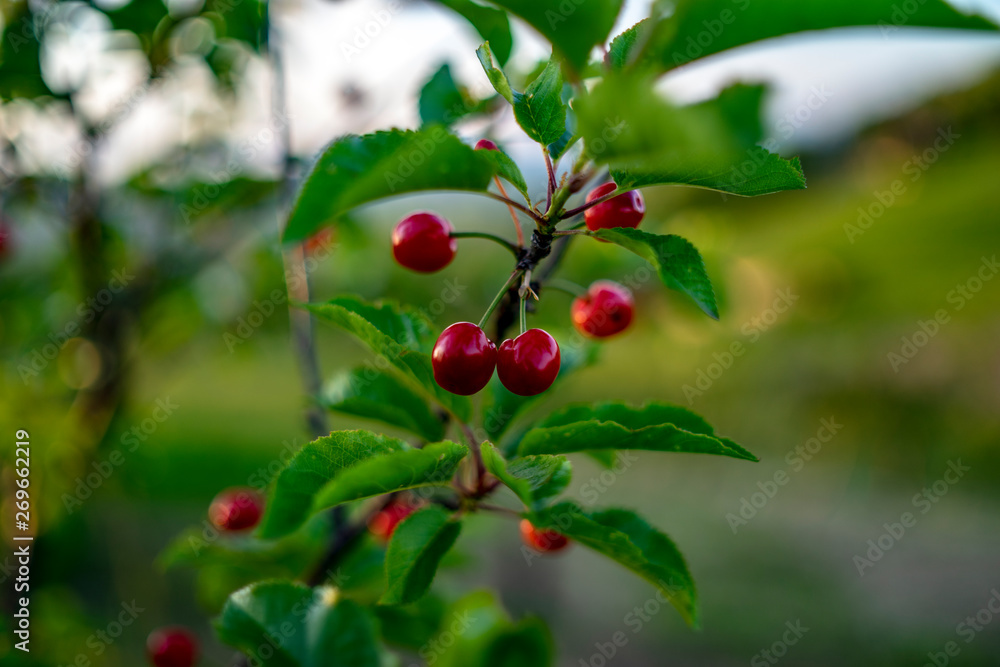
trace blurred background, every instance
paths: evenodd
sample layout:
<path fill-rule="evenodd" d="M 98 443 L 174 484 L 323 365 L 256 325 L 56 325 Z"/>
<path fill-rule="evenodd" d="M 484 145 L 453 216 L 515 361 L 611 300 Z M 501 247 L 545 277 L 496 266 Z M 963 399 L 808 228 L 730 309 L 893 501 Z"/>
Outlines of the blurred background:
<path fill-rule="evenodd" d="M 584 284 L 600 276 L 636 284 L 639 322 L 545 405 L 608 398 L 669 400 L 689 407 L 763 459 L 757 465 L 715 457 L 642 453 L 611 473 L 578 456 L 570 492 L 584 504 L 633 506 L 673 537 L 687 557 L 702 597 L 704 629 L 693 632 L 635 576 L 583 549 L 526 564 L 514 523 L 487 515 L 472 522 L 458 544 L 466 556 L 437 580 L 445 597 L 480 587 L 496 588 L 511 614 L 538 613 L 551 624 L 562 665 L 921 665 L 956 641 L 955 665 L 1000 665 L 1000 571 L 1000 264 L 1000 209 L 994 189 L 1000 162 L 1000 44 L 995 36 L 875 29 L 786 38 L 700 61 L 665 76 L 663 90 L 683 103 L 706 98 L 734 81 L 769 84 L 765 123 L 773 148 L 801 156 L 810 188 L 748 200 L 677 187 L 646 190 L 646 230 L 683 235 L 703 252 L 720 296 L 722 321 L 710 321 L 676 293 L 666 293 L 637 259 L 604 244 L 576 243 L 561 274 Z M 277 83 L 261 37 L 257 2 L 133 1 L 26 3 L 6 1 L 0 67 L 1 233 L 0 280 L 0 421 L 3 425 L 4 550 L 12 533 L 13 432 L 31 432 L 35 558 L 32 571 L 33 652 L 14 652 L 8 626 L 0 639 L 0 658 L 5 664 L 137 666 L 148 631 L 163 624 L 187 624 L 205 639 L 204 665 L 231 664 L 232 652 L 213 639 L 210 622 L 228 593 L 260 572 L 229 567 L 164 572 L 155 559 L 183 528 L 202 525 L 209 501 L 222 487 L 267 482 L 283 454 L 306 442 L 303 388 L 290 338 L 279 237 L 284 169 L 296 175 L 333 136 L 418 124 L 417 93 L 443 62 L 474 99 L 491 94 L 474 52 L 479 36 L 437 4 L 394 0 L 294 0 L 271 3 L 271 48 L 281 56 L 283 81 Z M 370 206 L 315 244 L 305 264 L 317 301 L 342 293 L 392 297 L 424 309 L 438 326 L 479 317 L 506 276 L 510 259 L 492 245 L 468 239 L 446 271 L 427 277 L 406 273 L 391 262 L 388 231 L 404 213 L 429 207 L 465 230 L 511 231 L 506 208 L 465 195 L 437 193 Z M 504 112 L 456 128 L 470 143 L 489 134 L 516 159 L 530 182 L 545 183 L 542 158 Z M 317 345 L 325 378 L 367 359 L 362 347 L 320 324 Z M 516 80 L 549 55 L 542 39 L 518 25 L 509 70 Z M 549 291 L 535 320 L 552 331 L 568 331 L 569 297 Z M 648 14 L 649 2 L 628 2 L 615 33 Z M 274 117 L 275 83 L 284 85 L 287 112 Z M 12 571 L 7 550 L 0 573 L 8 606 Z M 978 8 L 1000 19 L 1000 5 L 980 2 Z M 334 417 L 335 427 L 357 427 L 358 421 Z"/>

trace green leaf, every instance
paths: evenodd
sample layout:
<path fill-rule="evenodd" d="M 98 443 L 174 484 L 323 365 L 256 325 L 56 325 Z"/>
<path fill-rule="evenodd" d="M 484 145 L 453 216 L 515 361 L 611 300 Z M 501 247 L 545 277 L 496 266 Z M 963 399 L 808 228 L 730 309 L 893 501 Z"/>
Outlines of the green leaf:
<path fill-rule="evenodd" d="M 427 445 L 421 449 L 407 448 L 363 461 L 350 468 L 343 469 L 318 492 L 313 503 L 314 512 L 346 502 L 368 498 L 393 492 L 429 486 L 448 486 L 461 461 L 468 453 L 467 447 L 448 441 Z"/>
<path fill-rule="evenodd" d="M 605 42 L 614 24 L 622 5 L 622 0 L 589 0 L 585 2 L 565 2 L 561 0 L 493 0 L 493 4 L 508 10 L 522 19 L 534 28 L 552 44 L 556 52 L 566 64 L 572 73 L 579 74 L 587 66 L 590 53 L 594 47 Z"/>
<path fill-rule="evenodd" d="M 694 583 L 683 557 L 670 538 L 651 526 L 639 516 L 629 510 L 613 509 L 587 514 L 573 503 L 565 502 L 536 513 L 531 522 L 540 527 L 552 529 L 620 563 L 657 587 L 672 603 L 689 625 L 698 627 L 697 596 Z"/>
<path fill-rule="evenodd" d="M 421 120 L 423 125 L 452 125 L 473 110 L 475 106 L 465 90 L 459 87 L 452 76 L 449 65 L 445 63 L 436 71 L 420 91 L 418 106 Z"/>
<path fill-rule="evenodd" d="M 885 36 L 903 28 L 950 28 L 994 31 L 998 27 L 988 20 L 963 14 L 942 0 L 922 0 L 911 5 L 893 0 L 814 0 L 804 4 L 795 0 L 758 0 L 734 3 L 730 0 L 683 0 L 678 3 L 674 15 L 658 24 L 652 50 L 661 68 L 668 69 L 735 47 L 783 35 L 836 28 L 870 26 L 874 34 Z"/>
<path fill-rule="evenodd" d="M 621 190 L 626 190 L 656 185 L 684 185 L 724 192 L 740 196 L 757 196 L 788 190 L 805 189 L 806 181 L 798 158 L 785 159 L 760 147 L 754 146 L 746 151 L 743 161 L 727 165 L 712 166 L 685 164 L 663 164 L 657 167 L 635 167 L 623 166 L 610 169 L 612 177 Z"/>
<path fill-rule="evenodd" d="M 677 235 L 657 235 L 630 228 L 600 229 L 592 234 L 597 238 L 620 245 L 646 260 L 656 269 L 665 285 L 671 288 L 688 294 L 704 312 L 717 320 L 719 316 L 713 288 L 706 272 L 703 260 L 695 247 L 688 241 Z"/>
<path fill-rule="evenodd" d="M 372 366 L 364 366 L 339 375 L 324 388 L 321 400 L 324 406 L 330 410 L 363 418 L 377 420 L 406 430 L 417 435 L 430 442 L 441 440 L 444 436 L 445 425 L 434 413 L 423 398 L 403 384 L 401 380 Z"/>
<path fill-rule="evenodd" d="M 638 22 L 617 36 L 611 41 L 605 61 L 612 70 L 622 70 L 628 65 L 633 57 L 633 52 L 637 45 L 641 45 L 644 39 L 648 39 L 650 29 L 654 23 L 652 19 L 646 18 Z"/>
<path fill-rule="evenodd" d="M 191 528 L 183 532 L 161 552 L 156 561 L 158 567 L 165 570 L 181 567 L 205 568 L 215 566 L 223 566 L 256 573 L 256 578 L 283 576 L 294 577 L 310 565 L 327 542 L 326 535 L 329 528 L 325 525 L 321 535 L 319 530 L 305 530 L 297 532 L 281 540 L 262 540 L 250 535 L 233 535 L 220 537 L 216 534 L 207 532 L 204 527 Z"/>
<path fill-rule="evenodd" d="M 518 123 L 529 137 L 536 142 L 547 145 L 560 140 L 566 129 L 566 107 L 562 99 L 563 82 L 559 64 L 551 60 L 539 75 L 529 84 L 524 93 L 514 93 L 514 115 Z"/>
<path fill-rule="evenodd" d="M 505 64 L 511 55 L 513 44 L 513 39 L 509 19 L 506 13 L 493 7 L 487 7 L 468 0 L 437 0 L 465 18 L 477 31 L 482 38 L 492 45 L 492 49 L 501 65 Z"/>
<path fill-rule="evenodd" d="M 500 631 L 487 646 L 482 665 L 486 667 L 551 667 L 554 663 L 554 648 L 550 632 L 546 625 L 537 617 L 526 617 L 518 623 Z"/>
<path fill-rule="evenodd" d="M 499 149 L 495 150 L 481 150 L 493 163 L 495 172 L 502 178 L 506 180 L 516 188 L 526 200 L 529 200 L 525 178 L 517 165 L 506 153 Z"/>
<path fill-rule="evenodd" d="M 374 621 L 367 610 L 351 600 L 338 600 L 334 589 L 324 588 L 312 589 L 303 585 L 280 581 L 264 581 L 232 593 L 215 625 L 220 638 L 225 643 L 243 651 L 252 658 L 253 664 L 268 667 L 380 667 Z"/>
<path fill-rule="evenodd" d="M 360 205 L 396 195 L 427 190 L 451 190 L 482 191 L 487 188 L 493 175 L 490 161 L 442 127 L 434 126 L 415 131 L 389 130 L 361 136 L 347 135 L 336 140 L 326 148 L 314 166 L 301 189 L 291 212 L 283 237 L 284 242 L 302 241 L 326 224 Z"/>
<path fill-rule="evenodd" d="M 650 402 L 636 409 L 619 402 L 603 402 L 590 405 L 569 406 L 554 413 L 525 434 L 518 448 L 519 455 L 560 454 L 598 450 L 622 449 L 713 454 L 754 461 L 759 459 L 734 441 L 715 435 L 713 429 L 705 420 L 685 408 L 663 403 Z"/>
<path fill-rule="evenodd" d="M 656 92 L 653 77 L 643 74 L 610 72 L 597 84 L 574 101 L 579 133 L 584 140 L 588 152 L 595 161 L 615 167 L 620 166 L 711 164 L 730 165 L 741 156 L 740 147 L 722 114 L 717 109 L 677 106 Z"/>
<path fill-rule="evenodd" d="M 415 391 L 439 404 L 467 423 L 471 412 L 471 403 L 467 397 L 454 395 L 439 387 L 434 379 L 430 353 L 435 340 L 429 321 L 417 311 L 388 301 L 370 303 L 353 296 L 342 296 L 322 304 L 312 304 L 305 306 L 320 319 L 330 323 L 351 334 L 366 345 L 388 365 L 397 370 Z"/>
<path fill-rule="evenodd" d="M 426 595 L 413 604 L 404 606 L 395 606 L 377 605 L 372 610 L 378 619 L 384 640 L 389 644 L 416 652 L 426 647 L 445 622 L 447 607 L 441 598 L 431 595 Z"/>
<path fill-rule="evenodd" d="M 487 76 L 495 90 L 511 104 L 514 104 L 514 93 L 506 76 L 502 69 L 495 62 L 491 51 L 489 42 L 485 42 L 476 51 L 479 60 Z"/>
<path fill-rule="evenodd" d="M 496 376 L 489 383 L 490 402 L 484 407 L 482 421 L 489 438 L 495 442 L 522 413 L 543 399 L 548 392 L 530 397 L 525 397 L 514 394 L 505 388 Z M 589 341 L 583 341 L 578 345 L 568 345 L 565 340 L 560 342 L 561 363 L 558 375 L 554 384 L 561 383 L 576 371 L 593 365 L 598 359 L 599 346 Z"/>
<path fill-rule="evenodd" d="M 293 531 L 307 519 L 311 511 L 315 495 L 332 479 L 343 471 L 371 458 L 405 450 L 407 446 L 403 441 L 365 431 L 336 431 L 307 444 L 294 455 L 278 476 L 268 500 L 266 512 L 259 529 L 260 537 L 269 539 L 285 535 Z"/>
<path fill-rule="evenodd" d="M 431 585 L 442 557 L 451 549 L 461 530 L 461 522 L 452 519 L 451 513 L 439 506 L 434 505 L 417 511 L 402 521 L 393 533 L 386 554 L 386 569 L 387 587 L 380 604 L 407 604 L 415 601 L 425 594 Z"/>
<path fill-rule="evenodd" d="M 545 500 L 561 493 L 568 485 L 571 479 L 572 470 L 571 465 L 565 457 L 545 455 L 518 458 L 507 462 L 493 444 L 485 441 L 482 446 L 482 455 L 486 469 L 515 493 L 528 508 L 536 508 Z"/>
<path fill-rule="evenodd" d="M 255 51 L 260 52 L 267 42 L 267 35 L 264 3 L 259 0 L 241 0 L 235 3 L 231 0 L 208 0 L 205 9 L 205 13 L 221 19 L 222 30 L 217 30 L 217 37 L 237 40 L 248 45 Z M 137 0 L 132 0 L 132 4 L 137 4 Z M 140 0 L 138 4 L 146 4 Z"/>

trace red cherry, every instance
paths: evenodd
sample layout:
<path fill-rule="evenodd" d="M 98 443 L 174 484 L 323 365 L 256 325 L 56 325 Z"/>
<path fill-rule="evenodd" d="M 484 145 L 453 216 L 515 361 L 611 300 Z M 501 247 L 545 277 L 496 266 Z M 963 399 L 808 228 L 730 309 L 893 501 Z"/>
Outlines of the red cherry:
<path fill-rule="evenodd" d="M 555 531 L 546 529 L 539 529 L 533 526 L 527 519 L 523 519 L 520 523 L 520 531 L 522 539 L 525 545 L 541 553 L 552 553 L 560 551 L 566 548 L 569 543 L 569 539 L 565 536 Z"/>
<path fill-rule="evenodd" d="M 397 225 L 392 234 L 393 254 L 396 261 L 401 265 L 412 270 L 425 273 L 435 272 L 447 266 L 455 256 L 458 242 L 449 235 L 454 231 L 451 224 L 441 216 L 427 212 L 419 212 L 407 216 Z"/>
<path fill-rule="evenodd" d="M 626 329 L 632 321 L 634 313 L 634 302 L 631 292 L 624 286 L 612 281 L 596 281 L 590 287 L 586 295 L 576 298 L 571 307 L 572 320 L 576 329 L 586 336 L 601 338 L 612 336 Z"/>
<path fill-rule="evenodd" d="M 371 533 L 382 541 L 388 541 L 398 525 L 417 509 L 416 505 L 404 502 L 398 502 L 394 501 L 386 507 L 374 515 L 368 522 L 368 528 Z"/>
<path fill-rule="evenodd" d="M 432 351 L 432 364 L 435 379 L 439 386 L 454 394 L 465 395 L 472 395 L 484 388 L 492 376 L 497 363 L 497 350 L 495 345 L 477 325 L 467 322 L 459 322 L 447 327 L 438 338 Z"/>
<path fill-rule="evenodd" d="M 503 386 L 513 393 L 522 396 L 532 396 L 543 392 L 550 387 L 558 375 L 560 367 L 560 349 L 554 338 L 543 329 L 530 329 L 514 339 L 507 339 L 501 344 L 497 356 L 497 374 Z"/>
<path fill-rule="evenodd" d="M 257 525 L 263 513 L 264 503 L 263 497 L 253 489 L 245 488 L 231 488 L 223 491 L 216 496 L 209 508 L 209 517 L 212 524 L 222 531 L 239 531 L 249 529 Z"/>
<path fill-rule="evenodd" d="M 149 635 L 147 641 L 147 653 L 151 663 L 157 667 L 191 667 L 196 663 L 198 652 L 198 643 L 196 638 L 188 629 L 181 627 L 168 627 L 157 629 Z"/>
<path fill-rule="evenodd" d="M 482 139 L 477 142 L 475 146 L 475 150 L 498 150 L 497 144 L 492 141 L 488 139 Z"/>
<path fill-rule="evenodd" d="M 5 257 L 9 252 L 11 248 L 12 235 L 10 227 L 8 225 L 6 220 L 0 217 L 0 258 Z"/>
<path fill-rule="evenodd" d="M 587 227 L 592 231 L 604 228 L 628 227 L 633 228 L 638 227 L 644 217 L 645 205 L 641 194 L 636 189 L 621 194 L 585 210 L 584 215 Z M 617 186 L 613 181 L 601 185 L 591 191 L 585 200 L 589 203 L 614 191 Z"/>

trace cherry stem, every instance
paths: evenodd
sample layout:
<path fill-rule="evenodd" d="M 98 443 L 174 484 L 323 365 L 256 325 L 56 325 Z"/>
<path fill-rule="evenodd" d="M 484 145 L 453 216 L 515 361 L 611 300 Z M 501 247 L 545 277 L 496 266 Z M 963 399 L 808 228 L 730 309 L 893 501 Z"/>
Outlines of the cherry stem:
<path fill-rule="evenodd" d="M 521 274 L 521 270 L 515 270 L 508 279 L 501 289 L 497 294 L 478 324 L 479 328 L 482 330 L 486 323 L 494 312 L 507 292 Z"/>
<path fill-rule="evenodd" d="M 520 331 L 522 334 L 526 332 L 527 328 L 526 307 L 528 295 L 526 294 L 520 297 L 519 311 L 520 327 Z"/>
<path fill-rule="evenodd" d="M 552 196 L 557 187 L 554 166 L 547 148 L 543 149 L 543 151 L 548 178 L 547 191 L 547 208 L 551 206 Z"/>
<path fill-rule="evenodd" d="M 615 190 L 592 201 L 570 210 L 566 211 L 558 217 L 560 219 L 567 219 L 579 214 L 624 192 L 616 188 Z"/>
<path fill-rule="evenodd" d="M 583 297 L 587 292 L 586 288 L 574 282 L 568 280 L 557 278 L 551 278 L 545 282 L 545 287 L 566 293 L 576 297 Z"/>
<path fill-rule="evenodd" d="M 479 503 L 477 507 L 484 510 L 506 514 L 512 515 L 518 518 L 521 518 L 521 514 L 514 510 L 503 506 L 486 503 Z"/>
<path fill-rule="evenodd" d="M 544 219 L 537 213 L 526 206 L 510 199 L 510 198 L 490 192 L 481 192 L 481 194 L 495 200 L 503 202 L 509 206 L 507 207 L 512 207 L 524 213 L 540 224 L 544 222 Z"/>
<path fill-rule="evenodd" d="M 515 228 L 519 247 L 524 247 L 525 243 L 522 228 L 515 209 L 510 202 L 508 204 L 508 209 L 511 215 Z M 497 186 L 502 196 L 509 200 L 510 199 L 505 189 L 499 176 L 495 176 L 494 179 Z"/>
<path fill-rule="evenodd" d="M 553 237 L 564 236 L 579 235 L 583 235 L 587 236 L 592 234 L 588 229 L 587 231 L 580 229 L 571 229 L 567 230 L 554 231 L 552 234 Z"/>
<path fill-rule="evenodd" d="M 519 257 L 520 247 L 496 235 L 484 232 L 453 232 L 449 235 L 453 238 L 479 238 L 491 240 L 503 246 L 513 253 L 516 259 Z"/>

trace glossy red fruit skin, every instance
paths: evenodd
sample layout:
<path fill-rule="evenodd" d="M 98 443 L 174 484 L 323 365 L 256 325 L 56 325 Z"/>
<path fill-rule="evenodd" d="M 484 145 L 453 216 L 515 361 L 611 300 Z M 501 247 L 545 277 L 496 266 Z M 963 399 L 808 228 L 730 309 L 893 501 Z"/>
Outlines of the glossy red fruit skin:
<path fill-rule="evenodd" d="M 565 536 L 557 532 L 546 529 L 536 529 L 527 519 L 523 519 L 520 524 L 520 531 L 523 543 L 532 549 L 541 553 L 553 553 L 558 552 L 566 548 L 569 544 L 569 539 Z"/>
<path fill-rule="evenodd" d="M 522 396 L 532 396 L 543 392 L 551 386 L 559 372 L 561 359 L 559 346 L 553 337 L 542 329 L 530 329 L 513 339 L 507 339 L 501 344 L 497 356 L 497 374 L 502 384 L 512 393 Z"/>
<path fill-rule="evenodd" d="M 475 146 L 475 150 L 498 150 L 498 147 L 496 143 L 488 139 L 480 139 Z"/>
<path fill-rule="evenodd" d="M 391 537 L 397 526 L 417 509 L 415 505 L 403 502 L 393 502 L 373 516 L 368 525 L 369 531 L 376 537 L 383 541 L 388 541 Z"/>
<path fill-rule="evenodd" d="M 636 189 L 621 194 L 594 206 L 584 211 L 586 226 L 592 231 L 607 228 L 617 228 L 624 227 L 637 228 L 643 219 L 645 212 L 645 204 L 642 196 Z M 586 200 L 589 203 L 613 191 L 616 187 L 615 183 L 609 182 L 597 187 L 588 194 Z"/>
<path fill-rule="evenodd" d="M 585 336 L 596 338 L 605 338 L 621 332 L 629 326 L 634 316 L 634 302 L 631 292 L 624 286 L 612 281 L 596 281 L 590 287 L 586 295 L 576 298 L 571 306 L 571 318 L 576 329 Z"/>
<path fill-rule="evenodd" d="M 218 494 L 212 502 L 209 508 L 209 517 L 212 524 L 222 531 L 231 532 L 247 530 L 257 525 L 262 517 L 264 506 L 264 498 L 254 489 L 240 487 L 225 490 Z"/>
<path fill-rule="evenodd" d="M 492 377 L 497 361 L 497 350 L 495 345 L 477 325 L 467 322 L 460 322 L 451 325 L 444 330 L 437 340 L 432 351 L 432 364 L 435 379 L 439 386 L 452 393 L 460 395 L 472 395 L 483 389 Z"/>
<path fill-rule="evenodd" d="M 147 652 L 151 663 L 156 667 L 192 667 L 198 659 L 198 642 L 193 634 L 185 628 L 179 627 L 168 627 L 158 629 L 152 632 L 147 639 Z"/>
<path fill-rule="evenodd" d="M 393 256 L 400 265 L 418 272 L 431 273 L 443 269 L 451 262 L 455 255 L 457 247 L 457 241 L 449 235 L 455 230 L 449 221 L 431 212 L 417 212 L 408 216 L 398 223 L 392 234 Z"/>

